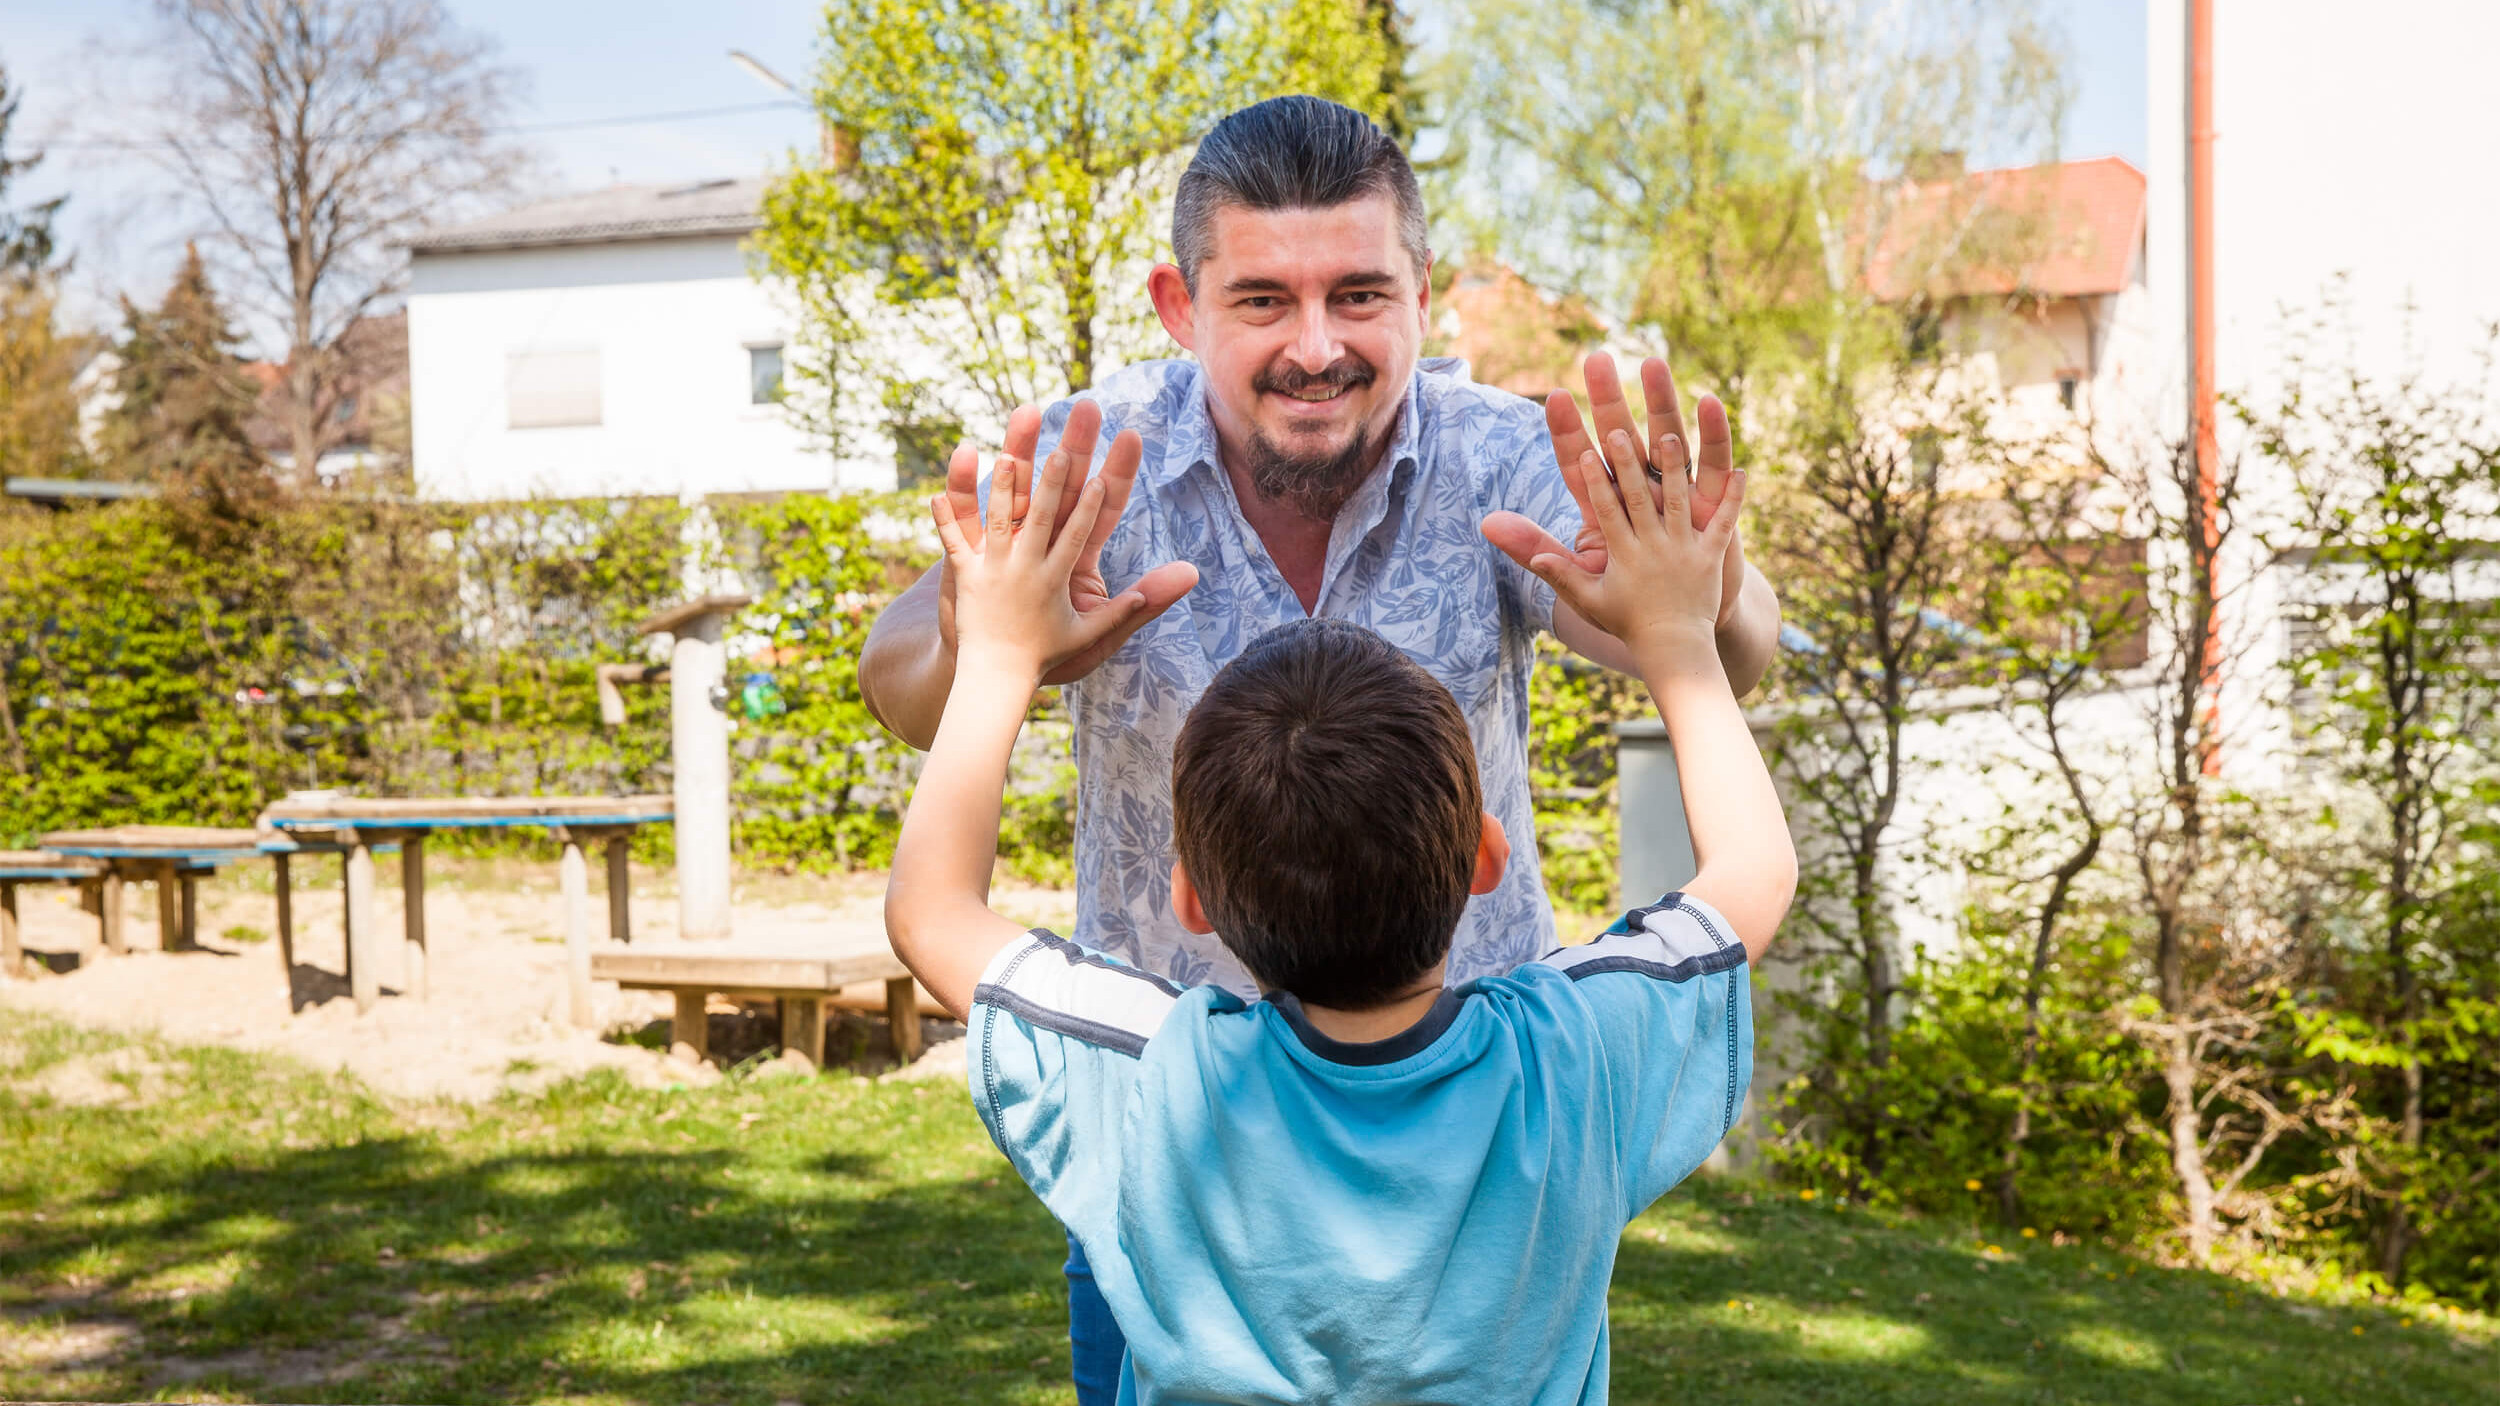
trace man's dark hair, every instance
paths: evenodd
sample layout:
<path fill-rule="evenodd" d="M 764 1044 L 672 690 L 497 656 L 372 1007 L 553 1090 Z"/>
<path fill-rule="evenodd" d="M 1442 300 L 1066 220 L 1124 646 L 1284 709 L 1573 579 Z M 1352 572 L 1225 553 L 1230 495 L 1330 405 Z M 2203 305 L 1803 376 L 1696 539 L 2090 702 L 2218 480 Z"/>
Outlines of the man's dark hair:
<path fill-rule="evenodd" d="M 1267 632 L 1220 672 L 1183 725 L 1173 763 L 1176 850 L 1218 935 L 1265 988 L 1286 990 L 1306 1003 L 1349 1011 L 1376 1007 L 1403 992 L 1445 955 L 1467 901 L 1482 829 L 1481 785 L 1466 720 L 1445 686 L 1378 635 L 1346 622 L 1314 619 Z"/>
<path fill-rule="evenodd" d="M 1318 97 L 1295 95 L 1269 99 L 1228 114 L 1204 137 L 1179 182 L 1174 202 L 1172 240 L 1174 258 L 1194 297 L 1199 266 L 1212 252 L 1214 212 L 1228 204 L 1254 210 L 1326 209 L 1372 195 L 1390 195 L 1397 211 L 1400 236 L 1421 281 L 1429 258 L 1425 213 L 1416 178 L 1406 156 L 1389 135 L 1360 112 Z"/>

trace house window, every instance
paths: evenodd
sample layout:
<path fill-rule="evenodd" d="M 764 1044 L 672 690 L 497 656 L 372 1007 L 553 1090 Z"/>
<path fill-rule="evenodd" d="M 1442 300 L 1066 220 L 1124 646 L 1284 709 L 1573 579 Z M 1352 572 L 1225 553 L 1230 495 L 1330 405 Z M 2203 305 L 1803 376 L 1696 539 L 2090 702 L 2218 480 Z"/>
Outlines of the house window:
<path fill-rule="evenodd" d="M 896 420 L 890 427 L 895 444 L 897 489 L 905 489 L 943 482 L 948 461 L 963 435 L 963 427 L 958 423 L 926 419 Z"/>
<path fill-rule="evenodd" d="M 2074 409 L 2080 381 L 2080 373 L 2072 370 L 2062 370 L 2057 375 L 2058 396 L 2062 407 L 2070 411 Z"/>
<path fill-rule="evenodd" d="M 601 425 L 602 417 L 600 354 L 596 348 L 516 351 L 507 355 L 508 427 L 514 429 Z"/>
<path fill-rule="evenodd" d="M 756 405 L 779 404 L 784 398 L 783 348 L 781 344 L 752 345 L 747 348 L 750 374 L 750 403 Z"/>

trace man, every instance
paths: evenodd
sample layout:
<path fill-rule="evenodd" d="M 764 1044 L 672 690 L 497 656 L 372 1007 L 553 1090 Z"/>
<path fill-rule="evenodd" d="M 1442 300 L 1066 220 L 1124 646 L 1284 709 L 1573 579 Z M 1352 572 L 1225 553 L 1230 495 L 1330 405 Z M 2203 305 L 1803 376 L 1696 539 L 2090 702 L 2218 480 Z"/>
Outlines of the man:
<path fill-rule="evenodd" d="M 1218 670 L 1267 629 L 1311 615 L 1347 619 L 1381 633 L 1447 685 L 1465 713 L 1478 758 L 1485 808 L 1521 843 L 1498 887 L 1471 902 L 1448 955 L 1450 983 L 1507 971 L 1553 945 L 1554 928 L 1536 860 L 1527 763 L 1528 681 L 1539 629 L 1595 663 L 1629 670 L 1629 652 L 1556 599 L 1525 564 L 1542 554 L 1574 554 L 1586 569 L 1603 568 L 1603 545 L 1585 517 L 1584 464 L 1622 479 L 1687 470 L 1686 427 L 1663 362 L 1643 367 L 1650 439 L 1643 447 L 1609 359 L 1586 367 L 1596 441 L 1569 396 L 1556 394 L 1545 409 L 1418 360 L 1427 325 L 1430 262 L 1421 197 L 1405 155 L 1360 113 L 1314 98 L 1288 96 L 1232 113 L 1205 137 L 1175 192 L 1172 262 L 1154 267 L 1147 288 L 1164 328 L 1193 358 L 1132 365 L 1044 415 L 1026 407 L 1008 421 L 1005 454 L 1028 469 L 1046 438 L 1077 472 L 1094 463 L 1105 426 L 1117 433 L 1100 466 L 1106 501 L 1070 591 L 1078 610 L 1139 608 L 1131 623 L 1044 680 L 1063 685 L 1076 731 L 1078 924 L 1118 957 L 1180 983 L 1256 988 L 1215 938 L 1185 930 L 1170 911 L 1171 753 L 1183 718 Z M 867 705 L 899 737 L 924 748 L 934 735 L 955 670 L 949 581 L 940 565 L 885 610 L 865 646 L 860 678 Z M 1727 676 L 1741 695 L 1768 667 L 1778 630 L 1776 601 L 1731 538 L 1716 636 Z M 1069 1266 L 1080 1400 L 1109 1402 L 1120 1350 L 1078 1253 Z M 1693 515 L 1704 523 L 1724 493 L 1733 455 L 1723 410 L 1707 397 L 1697 406 Z M 978 455 L 964 448 L 949 466 L 957 519 L 977 520 Z"/>

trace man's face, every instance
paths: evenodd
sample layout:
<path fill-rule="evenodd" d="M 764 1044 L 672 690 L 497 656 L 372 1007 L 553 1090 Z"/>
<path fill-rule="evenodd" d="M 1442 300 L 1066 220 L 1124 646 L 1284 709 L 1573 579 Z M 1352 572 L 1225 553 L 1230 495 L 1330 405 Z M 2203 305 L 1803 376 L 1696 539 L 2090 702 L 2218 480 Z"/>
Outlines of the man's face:
<path fill-rule="evenodd" d="M 1396 423 L 1422 342 L 1428 289 L 1398 237 L 1395 203 L 1383 194 L 1324 209 L 1256 211 L 1225 205 L 1214 214 L 1210 255 L 1199 266 L 1194 297 L 1171 265 L 1157 268 L 1150 288 L 1167 330 L 1196 356 L 1208 379 L 1210 405 L 1228 466 L 1247 472 L 1261 496 L 1320 519 L 1329 519 L 1375 465 Z"/>

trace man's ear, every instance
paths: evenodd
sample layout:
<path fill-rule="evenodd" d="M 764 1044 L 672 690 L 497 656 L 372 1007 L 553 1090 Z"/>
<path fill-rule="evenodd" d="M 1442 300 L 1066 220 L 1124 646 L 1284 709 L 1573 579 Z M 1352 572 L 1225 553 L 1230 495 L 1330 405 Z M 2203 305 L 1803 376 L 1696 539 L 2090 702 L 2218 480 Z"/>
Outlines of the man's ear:
<path fill-rule="evenodd" d="M 1176 918 L 1185 930 L 1198 934 L 1212 934 L 1215 930 L 1204 914 L 1197 890 L 1181 864 L 1176 862 L 1173 867 L 1171 877 L 1172 906 Z"/>
<path fill-rule="evenodd" d="M 1175 264 L 1159 263 L 1149 272 L 1147 289 L 1150 299 L 1167 334 L 1185 350 L 1195 353 L 1194 301 L 1182 271 Z"/>
<path fill-rule="evenodd" d="M 1482 827 L 1470 889 L 1470 894 L 1479 895 L 1490 893 L 1497 888 L 1506 869 L 1510 855 L 1510 845 L 1500 821 L 1488 812 L 1482 815 Z"/>

